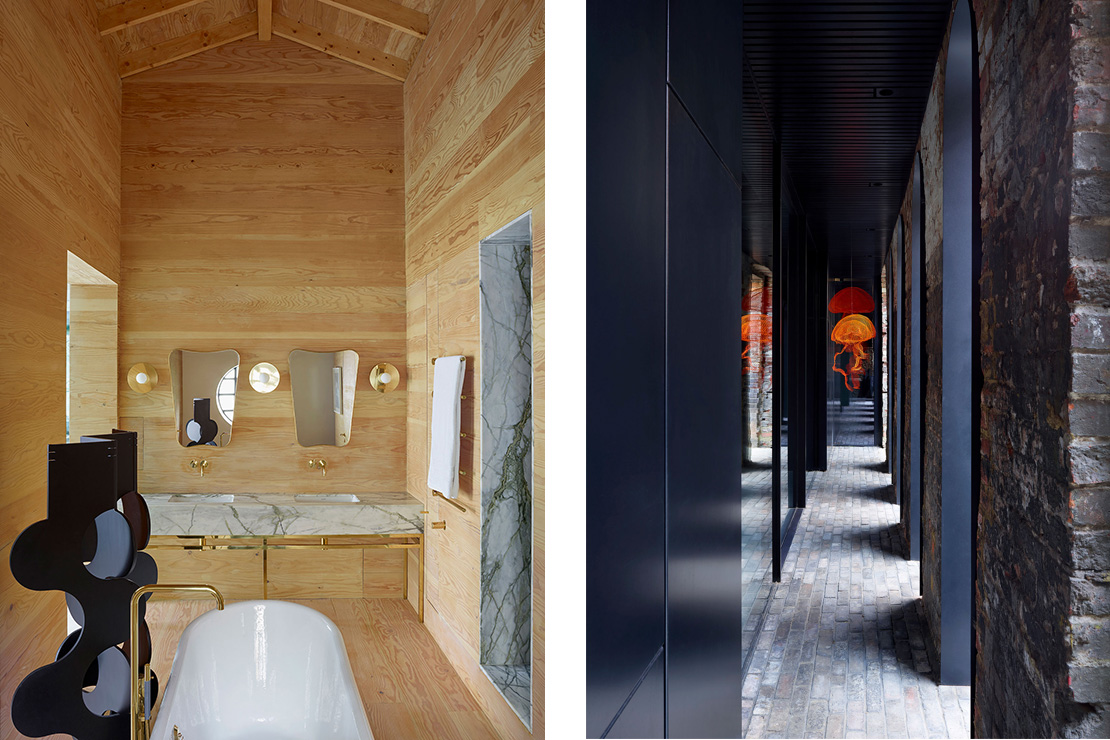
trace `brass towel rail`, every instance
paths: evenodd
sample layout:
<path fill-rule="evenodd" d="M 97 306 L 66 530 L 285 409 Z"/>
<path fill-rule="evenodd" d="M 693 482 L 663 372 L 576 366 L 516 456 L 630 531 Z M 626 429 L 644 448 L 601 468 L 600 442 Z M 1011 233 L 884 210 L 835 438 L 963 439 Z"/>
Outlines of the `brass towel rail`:
<path fill-rule="evenodd" d="M 442 499 L 458 509 L 463 512 L 467 512 L 468 510 L 466 507 L 460 504 L 453 499 L 447 497 L 441 493 L 437 491 L 433 490 L 432 492 L 433 496 Z"/>

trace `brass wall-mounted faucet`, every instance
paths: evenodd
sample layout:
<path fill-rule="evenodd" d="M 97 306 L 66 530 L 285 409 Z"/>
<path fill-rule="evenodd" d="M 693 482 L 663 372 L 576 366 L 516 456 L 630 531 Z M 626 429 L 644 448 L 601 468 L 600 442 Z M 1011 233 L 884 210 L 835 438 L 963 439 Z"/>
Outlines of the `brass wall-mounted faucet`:
<path fill-rule="evenodd" d="M 205 471 L 209 466 L 209 461 L 206 459 L 200 460 L 192 459 L 190 462 L 190 467 L 194 469 L 198 469 L 202 478 Z"/>
<path fill-rule="evenodd" d="M 313 469 L 317 468 L 322 472 L 322 476 L 326 478 L 326 470 L 327 464 L 325 460 L 321 458 L 322 459 L 310 459 L 308 462 L 308 468 Z"/>

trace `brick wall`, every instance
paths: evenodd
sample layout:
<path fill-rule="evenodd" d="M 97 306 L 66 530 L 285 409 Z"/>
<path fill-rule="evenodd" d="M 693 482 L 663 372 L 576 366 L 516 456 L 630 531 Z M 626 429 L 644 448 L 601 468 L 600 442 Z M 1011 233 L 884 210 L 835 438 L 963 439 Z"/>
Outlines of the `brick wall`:
<path fill-rule="evenodd" d="M 975 735 L 980 736 L 1110 736 L 1110 297 L 1110 0 L 1057 0 L 1017 3 L 975 0 L 980 59 L 982 211 L 981 338 L 984 375 L 976 617 Z M 925 616 L 930 628 L 929 653 L 939 655 L 940 623 L 941 337 L 942 134 L 945 37 L 919 137 L 926 204 L 925 334 L 926 380 L 922 566 Z M 902 210 L 908 241 L 913 234 L 911 178 Z M 905 306 L 911 301 L 912 260 L 905 268 Z M 908 458 L 903 460 L 903 496 L 908 496 Z M 911 346 L 904 347 L 907 369 Z"/>
<path fill-rule="evenodd" d="M 939 665 L 941 597 L 941 502 L 939 493 L 941 480 L 941 398 L 942 324 L 940 310 L 942 294 L 942 265 L 941 256 L 943 225 L 942 211 L 943 191 L 941 124 L 943 115 L 944 63 L 949 39 L 945 34 L 923 120 L 919 146 L 923 169 L 923 187 L 925 195 L 925 250 L 926 266 L 924 280 L 926 303 L 925 340 L 926 369 L 924 455 L 924 482 L 922 494 L 922 590 L 926 620 L 931 636 L 927 646 L 933 665 Z M 909 229 L 916 228 L 909 213 L 903 212 Z M 912 196 L 912 170 L 908 188 Z"/>
<path fill-rule="evenodd" d="M 1105 351 L 1093 326 L 1106 318 L 1107 294 L 1105 219 L 1110 182 L 1094 161 L 1105 154 L 1107 47 L 1096 40 L 1097 26 L 1106 34 L 1107 2 L 977 3 L 981 68 L 983 270 L 981 312 L 984 381 L 976 618 L 978 657 L 976 680 L 975 731 L 978 736 L 1106 736 L 1110 645 L 1107 617 L 1105 498 L 1106 464 L 1085 464 L 1090 458 L 1106 458 L 1108 427 Z"/>
<path fill-rule="evenodd" d="M 1071 380 L 1068 415 L 1070 424 L 1067 459 L 1070 470 L 1070 507 L 1073 527 L 1069 625 L 1071 653 L 1068 662 L 1068 680 L 1077 708 L 1066 731 L 1093 737 L 1110 737 L 1110 469 L 1110 257 L 1110 17 L 1110 2 L 1104 0 L 1072 2 L 1069 22 L 1072 41 L 1069 76 L 1072 139 L 1070 171 L 1071 187 L 1068 252 L 1071 271 L 1065 295 L 1070 307 Z"/>
<path fill-rule="evenodd" d="M 910 492 L 910 418 L 911 333 L 912 279 L 912 245 L 915 226 L 912 217 L 913 182 L 911 177 L 900 208 L 903 227 L 900 242 L 898 230 L 894 230 L 889 249 L 901 254 L 902 267 L 901 288 L 902 302 L 899 317 L 903 339 L 901 350 L 903 361 L 901 378 L 896 380 L 899 386 L 902 424 L 896 432 L 899 436 L 902 452 L 901 460 L 894 463 L 901 467 L 899 496 L 900 506 L 900 519 L 898 531 L 901 539 L 896 545 L 908 558 L 909 548 Z"/>

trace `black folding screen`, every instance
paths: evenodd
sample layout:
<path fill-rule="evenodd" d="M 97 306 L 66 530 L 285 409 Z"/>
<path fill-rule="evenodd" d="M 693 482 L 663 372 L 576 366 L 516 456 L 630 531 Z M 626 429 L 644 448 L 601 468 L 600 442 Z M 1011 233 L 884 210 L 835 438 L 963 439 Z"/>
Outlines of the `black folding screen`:
<path fill-rule="evenodd" d="M 82 437 L 81 443 L 49 445 L 48 516 L 25 529 L 13 544 L 9 563 L 15 579 L 28 590 L 61 590 L 78 627 L 61 642 L 55 661 L 31 672 L 14 692 L 11 710 L 12 722 L 22 734 L 36 737 L 60 732 L 83 740 L 116 740 L 129 737 L 130 676 L 128 654 L 130 597 L 138 587 L 158 580 L 154 558 L 140 551 L 149 543 L 149 512 L 137 490 L 137 434 L 117 431 L 96 437 Z M 144 620 L 140 629 L 140 661 L 150 662 L 150 636 Z M 151 705 L 157 698 L 156 678 L 152 688 Z"/>

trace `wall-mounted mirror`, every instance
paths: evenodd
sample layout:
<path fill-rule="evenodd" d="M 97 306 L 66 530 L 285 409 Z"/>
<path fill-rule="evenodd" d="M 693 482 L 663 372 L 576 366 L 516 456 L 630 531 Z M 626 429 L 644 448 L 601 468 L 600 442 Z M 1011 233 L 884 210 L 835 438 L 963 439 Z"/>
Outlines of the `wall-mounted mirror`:
<path fill-rule="evenodd" d="M 205 445 L 222 447 L 230 443 L 232 431 L 238 381 L 239 353 L 233 350 L 210 352 L 200 352 L 178 349 L 170 354 L 170 365 L 178 443 L 186 447 Z"/>
<path fill-rule="evenodd" d="M 293 349 L 289 357 L 297 441 L 302 446 L 329 445 L 346 446 L 350 439 L 359 357 L 356 351 L 318 352 Z"/>

